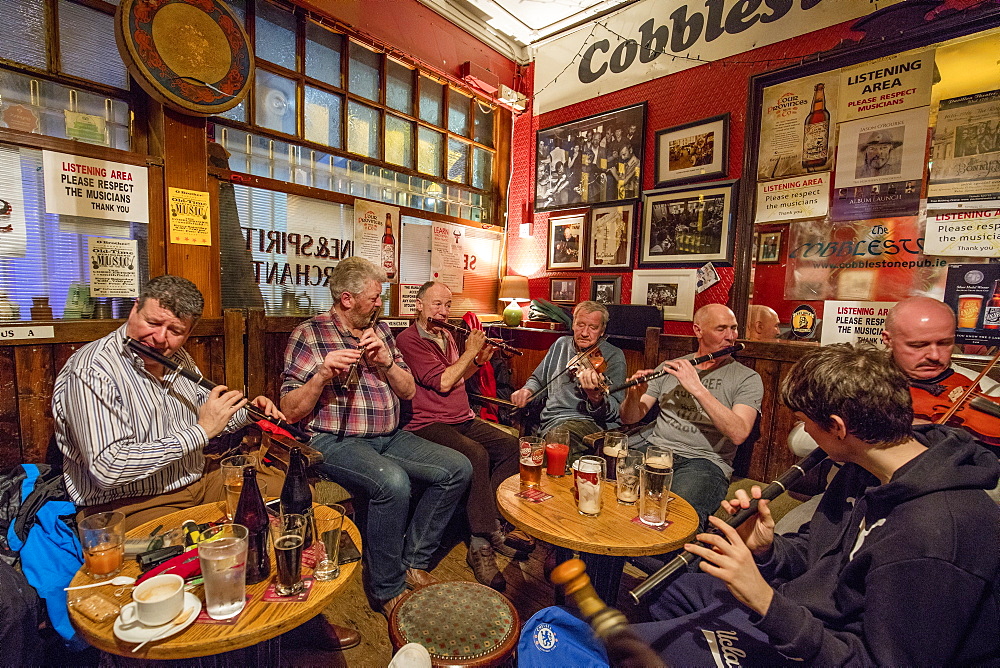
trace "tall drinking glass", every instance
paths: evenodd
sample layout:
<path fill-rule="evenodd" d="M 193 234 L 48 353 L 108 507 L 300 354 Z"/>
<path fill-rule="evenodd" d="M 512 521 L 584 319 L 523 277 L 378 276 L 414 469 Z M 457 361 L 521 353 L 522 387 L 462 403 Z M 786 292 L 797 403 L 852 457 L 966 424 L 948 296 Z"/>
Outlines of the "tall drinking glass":
<path fill-rule="evenodd" d="M 272 540 L 277 568 L 275 587 L 276 593 L 282 596 L 290 596 L 301 592 L 305 586 L 301 576 L 301 564 L 307 525 L 307 517 L 300 514 L 282 514 L 277 522 L 270 525 Z"/>
<path fill-rule="evenodd" d="M 617 459 L 628 450 L 628 436 L 621 432 L 610 431 L 605 433 L 602 451 L 606 463 L 609 479 L 615 479 L 617 473 L 616 469 L 617 463 Z"/>
<path fill-rule="evenodd" d="M 207 614 L 214 619 L 220 620 L 232 618 L 241 612 L 246 603 L 246 567 L 248 531 L 246 527 L 236 524 L 223 524 L 207 529 L 203 534 L 203 540 L 198 544 L 199 559 L 204 582 L 205 601 Z"/>
<path fill-rule="evenodd" d="M 545 434 L 545 448 L 547 467 L 547 474 L 551 476 L 558 477 L 565 475 L 565 466 L 569 451 L 570 436 L 569 429 L 565 427 L 554 427 Z"/>
<path fill-rule="evenodd" d="M 639 510 L 639 517 L 642 522 L 652 526 L 663 526 L 666 522 L 667 510 L 673 474 L 673 469 L 646 462 L 640 469 Z"/>
<path fill-rule="evenodd" d="M 634 505 L 638 499 L 639 493 L 639 468 L 643 462 L 643 453 L 636 451 L 626 451 L 616 459 L 616 495 L 619 505 Z"/>
<path fill-rule="evenodd" d="M 600 514 L 602 503 L 602 488 L 606 475 L 605 461 L 601 457 L 593 456 L 583 456 L 573 464 L 574 483 L 575 495 L 577 499 L 578 511 L 581 515 L 590 516 L 596 516 Z"/>
<path fill-rule="evenodd" d="M 541 473 L 544 456 L 544 440 L 537 437 L 521 437 L 519 443 L 519 469 L 521 490 L 540 487 Z"/>
<path fill-rule="evenodd" d="M 125 518 L 122 512 L 102 512 L 91 515 L 83 519 L 78 526 L 84 556 L 86 572 L 95 579 L 104 579 L 116 575 L 121 569 L 124 559 L 124 524 Z"/>
<path fill-rule="evenodd" d="M 258 463 L 258 457 L 252 453 L 245 455 L 236 455 L 223 459 L 220 464 L 222 472 L 226 499 L 226 514 L 229 521 L 233 520 L 243 484 L 243 469 L 249 466 L 256 468 Z"/>
<path fill-rule="evenodd" d="M 344 507 L 339 504 L 328 504 L 314 511 L 314 519 L 319 545 L 321 549 L 313 575 L 316 580 L 324 581 L 335 579 L 340 576 L 339 559 L 339 549 L 345 513 Z"/>

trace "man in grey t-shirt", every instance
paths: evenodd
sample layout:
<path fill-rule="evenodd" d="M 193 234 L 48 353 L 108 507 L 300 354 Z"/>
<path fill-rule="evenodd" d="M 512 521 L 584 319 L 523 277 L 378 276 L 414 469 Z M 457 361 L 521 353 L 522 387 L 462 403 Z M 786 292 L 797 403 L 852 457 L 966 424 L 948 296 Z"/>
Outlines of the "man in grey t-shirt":
<path fill-rule="evenodd" d="M 666 376 L 630 388 L 619 409 L 623 423 L 638 422 L 655 404 L 659 404 L 660 412 L 648 441 L 651 445 L 668 445 L 674 452 L 674 474 L 672 490 L 690 503 L 698 513 L 700 525 L 704 526 L 707 516 L 715 512 L 727 491 L 736 449 L 749 436 L 759 414 L 763 391 L 762 380 L 758 374 L 727 355 L 694 367 L 689 360 L 690 356 L 664 362 L 656 368 L 667 371 Z M 706 355 L 733 345 L 738 335 L 736 319 L 732 311 L 722 304 L 709 304 L 698 310 L 694 317 L 693 327 L 699 346 L 695 356 Z M 650 374 L 651 370 L 641 370 L 631 377 L 636 378 Z"/>

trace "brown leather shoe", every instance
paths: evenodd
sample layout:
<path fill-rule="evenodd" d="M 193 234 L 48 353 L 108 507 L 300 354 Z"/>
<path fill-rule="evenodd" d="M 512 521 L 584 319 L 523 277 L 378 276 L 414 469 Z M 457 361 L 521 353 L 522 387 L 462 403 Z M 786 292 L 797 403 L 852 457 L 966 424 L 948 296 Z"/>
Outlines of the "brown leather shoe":
<path fill-rule="evenodd" d="M 416 589 L 440 582 L 432 574 L 425 570 L 413 568 L 408 568 L 405 575 L 405 580 L 406 584 L 409 588 Z"/>
<path fill-rule="evenodd" d="M 390 617 L 393 610 L 400 601 L 407 593 L 404 589 L 402 593 L 390 599 L 384 603 L 379 611 L 388 619 Z"/>
<path fill-rule="evenodd" d="M 516 529 L 506 533 L 501 530 L 494 531 L 489 537 L 489 541 L 492 547 L 495 552 L 514 559 L 523 560 L 527 558 L 529 553 L 534 549 L 535 543 L 534 539 L 520 530 Z"/>
<path fill-rule="evenodd" d="M 358 646 L 361 641 L 361 633 L 355 629 L 332 624 L 322 615 L 318 615 L 296 629 L 296 641 L 312 649 L 327 651 L 339 651 Z"/>
<path fill-rule="evenodd" d="M 469 548 L 467 554 L 467 562 L 473 571 L 477 581 L 497 591 L 503 592 L 506 587 L 506 582 L 496 565 L 494 551 L 488 543 L 477 549 Z"/>

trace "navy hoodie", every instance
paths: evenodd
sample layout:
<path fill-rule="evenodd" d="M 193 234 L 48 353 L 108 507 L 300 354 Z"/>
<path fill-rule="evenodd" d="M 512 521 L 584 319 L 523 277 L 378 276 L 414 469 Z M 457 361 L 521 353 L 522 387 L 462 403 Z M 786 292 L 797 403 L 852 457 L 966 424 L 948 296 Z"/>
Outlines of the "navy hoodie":
<path fill-rule="evenodd" d="M 775 537 L 772 552 L 758 567 L 777 592 L 765 616 L 752 615 L 753 622 L 771 638 L 772 646 L 786 656 L 821 666 L 935 666 L 998 662 L 1000 655 L 1000 510 L 983 490 L 995 487 L 1000 470 L 996 456 L 977 446 L 964 431 L 935 427 L 915 435 L 929 449 L 901 467 L 885 485 L 857 464 L 846 464 L 831 483 L 812 520 L 799 533 Z"/>

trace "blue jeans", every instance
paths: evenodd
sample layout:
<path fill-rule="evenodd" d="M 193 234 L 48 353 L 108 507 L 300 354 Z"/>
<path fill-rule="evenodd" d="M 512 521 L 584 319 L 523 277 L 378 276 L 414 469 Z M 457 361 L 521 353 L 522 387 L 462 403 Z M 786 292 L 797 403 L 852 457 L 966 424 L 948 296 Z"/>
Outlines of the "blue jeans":
<path fill-rule="evenodd" d="M 722 470 L 712 461 L 702 458 L 688 458 L 674 455 L 674 474 L 671 490 L 691 504 L 698 514 L 700 531 L 705 529 L 708 516 L 715 513 L 728 490 L 729 480 Z"/>
<path fill-rule="evenodd" d="M 353 493 L 359 490 L 368 498 L 365 555 L 372 597 L 384 602 L 404 591 L 406 568 L 426 569 L 445 528 L 468 485 L 472 475 L 472 467 L 468 459 L 458 452 L 430 442 L 404 430 L 398 429 L 389 435 L 373 437 L 347 437 L 340 440 L 334 434 L 320 434 L 311 444 L 325 456 L 320 470 Z M 410 500 L 411 480 L 429 485 L 418 502 L 410 524 L 406 526 Z"/>

